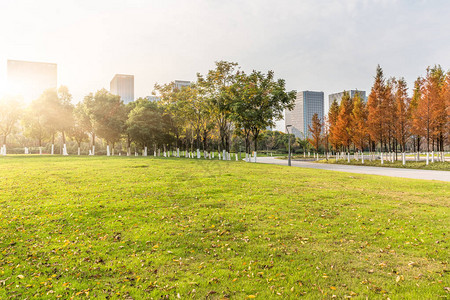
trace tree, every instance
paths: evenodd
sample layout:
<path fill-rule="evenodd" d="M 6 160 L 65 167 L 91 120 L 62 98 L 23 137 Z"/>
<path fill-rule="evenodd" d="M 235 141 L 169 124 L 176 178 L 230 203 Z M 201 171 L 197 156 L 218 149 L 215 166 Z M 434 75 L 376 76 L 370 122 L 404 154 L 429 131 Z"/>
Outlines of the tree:
<path fill-rule="evenodd" d="M 386 94 L 385 81 L 382 68 L 378 64 L 376 72 L 375 80 L 368 98 L 368 123 L 368 130 L 371 140 L 379 143 L 381 149 L 383 145 L 384 131 L 383 133 L 384 117 L 385 112 L 383 108 L 383 104 Z"/>
<path fill-rule="evenodd" d="M 184 106 L 184 102 L 180 101 L 182 89 L 176 88 L 175 83 L 171 82 L 172 83 L 161 85 L 155 83 L 155 90 L 158 91 L 161 96 L 161 104 L 164 109 L 165 114 L 168 115 L 168 119 L 171 123 L 169 124 L 175 136 L 176 146 L 178 149 L 183 133 L 186 137 L 186 148 L 187 146 L 187 140 L 189 123 L 186 119 L 186 115 L 183 110 Z"/>
<path fill-rule="evenodd" d="M 131 144 L 133 140 L 128 129 L 128 127 L 130 124 L 128 122 L 128 117 L 131 111 L 136 107 L 137 101 L 133 101 L 128 103 L 127 103 L 124 108 L 124 113 L 127 117 L 127 120 L 124 125 L 123 133 L 126 140 L 127 156 L 131 156 Z"/>
<path fill-rule="evenodd" d="M 356 93 L 353 100 L 353 109 L 351 115 L 351 123 L 352 133 L 351 135 L 352 141 L 362 153 L 366 144 L 367 138 L 367 111 L 366 106 L 362 99 L 358 93 Z"/>
<path fill-rule="evenodd" d="M 62 138 L 62 142 L 64 146 L 64 150 L 66 147 L 66 142 L 65 133 L 70 130 L 74 125 L 74 118 L 73 113 L 74 107 L 71 102 L 72 100 L 72 96 L 69 92 L 68 88 L 65 86 L 61 86 L 58 90 L 58 96 L 59 104 L 57 108 L 58 112 L 58 120 L 57 129 L 61 132 Z"/>
<path fill-rule="evenodd" d="M 338 137 L 336 132 L 337 128 L 336 125 L 339 113 L 339 105 L 335 99 L 331 104 L 328 114 L 329 139 L 330 141 L 331 146 L 333 147 L 335 151 L 339 151 L 338 150 L 340 146 L 340 141 Z"/>
<path fill-rule="evenodd" d="M 36 103 L 38 103 L 44 107 L 42 111 L 43 115 L 43 123 L 46 130 L 52 138 L 52 155 L 53 153 L 56 132 L 61 132 L 63 145 L 65 150 L 65 132 L 73 126 L 73 107 L 71 103 L 72 97 L 68 91 L 67 87 L 62 86 L 59 90 L 53 89 L 48 89 L 43 92 Z"/>
<path fill-rule="evenodd" d="M 48 131 L 46 127 L 45 116 L 46 115 L 45 111 L 46 107 L 44 105 L 42 96 L 40 98 L 33 100 L 30 105 L 25 111 L 22 121 L 24 126 L 24 134 L 27 136 L 37 140 L 39 148 L 39 153 L 42 154 L 43 141 L 49 137 Z"/>
<path fill-rule="evenodd" d="M 314 113 L 312 119 L 312 126 L 308 125 L 308 129 L 311 134 L 312 137 L 308 139 L 315 149 L 316 152 L 318 152 L 321 141 L 321 135 L 323 123 L 319 118 L 317 113 Z"/>
<path fill-rule="evenodd" d="M 444 79 L 444 74 L 441 68 L 436 66 L 433 68 L 427 68 L 427 74 L 421 89 L 421 96 L 418 102 L 415 115 L 415 124 L 418 131 L 421 135 L 425 137 L 427 145 L 427 152 L 430 152 L 430 143 L 434 137 L 441 132 L 443 132 L 442 120 L 438 116 L 442 114 L 442 112 L 436 112 L 436 108 L 442 100 L 441 98 Z"/>
<path fill-rule="evenodd" d="M 120 98 L 120 96 L 111 94 L 107 90 L 103 89 L 96 92 L 93 99 L 94 101 L 91 112 L 96 128 L 96 134 L 100 137 L 106 140 L 107 144 L 112 146 L 112 154 L 114 155 L 114 144 L 119 141 L 125 125 L 126 119 L 124 105 Z"/>
<path fill-rule="evenodd" d="M 9 98 L 4 98 L 0 100 L 0 133 L 3 138 L 2 141 L 2 146 L 6 147 L 6 143 L 8 135 L 12 133 L 16 125 L 16 124 L 22 113 L 22 110 L 20 106 L 19 102 L 16 98 L 8 97 Z"/>
<path fill-rule="evenodd" d="M 408 118 L 411 124 L 411 133 L 415 135 L 413 141 L 415 145 L 416 150 L 419 156 L 420 149 L 421 135 L 422 132 L 418 109 L 419 102 L 422 95 L 423 78 L 419 77 L 415 80 L 414 86 L 413 95 L 411 99 L 410 104 L 408 108 Z"/>
<path fill-rule="evenodd" d="M 386 83 L 385 87 L 385 91 L 381 106 L 382 118 L 383 122 L 382 125 L 382 129 L 384 137 L 384 141 L 385 149 L 389 152 L 393 151 L 397 147 L 395 145 L 396 141 L 394 138 L 394 134 L 395 130 L 394 126 L 395 114 L 395 85 L 396 79 L 392 76 Z"/>
<path fill-rule="evenodd" d="M 249 76 L 244 73 L 239 74 L 235 83 L 231 88 L 232 102 L 232 118 L 236 123 L 237 127 L 243 128 L 246 133 L 246 141 L 248 141 L 248 132 L 252 133 L 255 152 L 258 149 L 257 142 L 260 132 L 266 128 L 275 126 L 275 120 L 283 118 L 284 109 L 293 109 L 296 93 L 295 91 L 286 92 L 285 81 L 282 79 L 275 80 L 273 71 L 270 71 L 266 74 L 254 70 Z M 249 153 L 249 146 L 247 150 Z"/>
<path fill-rule="evenodd" d="M 210 101 L 212 117 L 215 119 L 218 129 L 220 145 L 223 150 L 230 151 L 230 145 L 231 123 L 230 121 L 231 111 L 231 105 L 230 90 L 236 79 L 236 77 L 239 73 L 237 69 L 238 64 L 233 62 L 221 61 L 215 62 L 216 68 L 210 71 L 204 76 L 200 74 L 197 74 L 197 82 L 205 90 L 205 97 Z"/>
<path fill-rule="evenodd" d="M 352 138 L 351 133 L 351 115 L 353 108 L 353 103 L 351 98 L 348 92 L 344 91 L 339 110 L 339 114 L 337 119 L 334 133 L 337 138 L 346 151 L 350 151 L 350 147 Z"/>
<path fill-rule="evenodd" d="M 88 139 L 88 137 L 87 133 L 89 129 L 89 117 L 87 114 L 82 102 L 79 102 L 75 107 L 74 112 L 73 110 L 74 116 L 74 122 L 73 126 L 70 130 L 70 134 L 73 139 L 77 142 L 78 148 L 78 155 L 80 155 L 81 149 L 81 143 L 86 140 Z"/>
<path fill-rule="evenodd" d="M 158 108 L 157 104 L 146 99 L 140 98 L 135 101 L 136 103 L 135 107 L 130 112 L 126 123 L 127 131 L 131 138 L 143 147 L 147 147 L 157 143 L 158 136 L 161 136 L 163 132 L 162 110 Z"/>
<path fill-rule="evenodd" d="M 395 92 L 394 122 L 394 132 L 395 138 L 401 146 L 401 151 L 404 152 L 406 151 L 406 141 L 409 136 L 410 132 L 410 122 L 408 117 L 409 103 L 410 99 L 408 98 L 407 91 L 407 86 L 406 82 L 402 77 L 396 81 Z"/>

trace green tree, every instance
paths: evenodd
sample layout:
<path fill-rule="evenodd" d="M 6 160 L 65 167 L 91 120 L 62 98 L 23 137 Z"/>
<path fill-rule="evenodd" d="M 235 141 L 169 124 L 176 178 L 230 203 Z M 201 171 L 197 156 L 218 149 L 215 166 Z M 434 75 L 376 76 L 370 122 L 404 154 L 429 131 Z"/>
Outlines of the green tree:
<path fill-rule="evenodd" d="M 275 80 L 273 71 L 270 71 L 266 74 L 258 71 L 254 71 L 248 75 L 244 73 L 239 74 L 236 81 L 231 88 L 232 104 L 231 103 L 232 112 L 231 119 L 236 122 L 236 127 L 243 129 L 246 140 L 248 144 L 249 134 L 251 131 L 255 152 L 258 148 L 257 143 L 260 132 L 266 128 L 275 126 L 275 120 L 282 119 L 284 110 L 293 108 L 296 94 L 295 91 L 286 92 L 285 81 L 282 79 Z M 247 144 L 247 154 L 251 148 Z"/>
<path fill-rule="evenodd" d="M 126 120 L 126 111 L 122 101 L 118 95 L 114 95 L 104 89 L 97 91 L 93 98 L 93 102 L 90 109 L 95 126 L 95 131 L 97 135 L 105 140 L 112 150 L 112 154 L 114 155 L 114 145 L 120 140 Z"/>
<path fill-rule="evenodd" d="M 205 76 L 197 74 L 197 81 L 204 91 L 204 96 L 210 101 L 211 109 L 211 114 L 217 125 L 221 149 L 228 151 L 230 150 L 231 130 L 232 127 L 231 122 L 231 105 L 230 90 L 236 79 L 236 77 L 239 73 L 237 63 L 224 61 L 215 61 L 216 69 L 208 71 L 207 75 Z"/>
<path fill-rule="evenodd" d="M 159 138 L 163 135 L 163 126 L 162 111 L 155 103 L 143 98 L 136 99 L 135 107 L 130 112 L 126 124 L 127 131 L 131 138 L 143 147 L 148 147 L 157 143 Z"/>
<path fill-rule="evenodd" d="M 6 144 L 7 138 L 13 131 L 22 113 L 22 110 L 19 102 L 16 98 L 8 97 L 0 100 L 0 133 L 2 137 L 2 144 L 0 147 L 4 146 L 6 150 Z"/>
<path fill-rule="evenodd" d="M 45 107 L 43 102 L 43 98 L 41 96 L 40 98 L 33 100 L 29 106 L 25 111 L 22 120 L 24 128 L 24 134 L 29 137 L 33 139 L 37 140 L 39 148 L 39 153 L 42 154 L 43 141 L 49 137 L 49 133 L 46 127 L 45 116 L 46 116 Z"/>
<path fill-rule="evenodd" d="M 73 112 L 74 122 L 73 126 L 70 131 L 70 136 L 77 142 L 78 150 L 78 156 L 81 152 L 81 142 L 88 140 L 88 136 L 87 131 L 88 133 L 90 123 L 89 122 L 89 117 L 87 114 L 82 102 L 79 102 L 75 107 Z"/>

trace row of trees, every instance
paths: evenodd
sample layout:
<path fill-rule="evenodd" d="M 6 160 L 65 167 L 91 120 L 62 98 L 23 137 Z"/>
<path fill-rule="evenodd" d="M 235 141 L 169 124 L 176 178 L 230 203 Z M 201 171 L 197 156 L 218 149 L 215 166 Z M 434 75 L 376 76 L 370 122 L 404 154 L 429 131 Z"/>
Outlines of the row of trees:
<path fill-rule="evenodd" d="M 352 98 L 346 91 L 339 105 L 335 100 L 331 105 L 326 120 L 320 120 L 316 114 L 313 118 L 313 124 L 309 129 L 311 135 L 310 142 L 317 151 L 321 145 L 327 150 L 331 149 L 335 151 L 365 150 L 391 152 L 405 152 L 408 145 L 410 150 L 419 152 L 424 143 L 426 151 L 444 151 L 444 147 L 449 144 L 450 128 L 450 73 L 445 73 L 440 66 L 436 66 L 427 68 L 426 76 L 418 78 L 415 83 L 412 97 L 409 97 L 406 81 L 402 78 L 393 78 L 385 79 L 382 68 L 378 65 L 374 82 L 366 104 L 357 92 Z"/>
<path fill-rule="evenodd" d="M 40 97 L 32 102 L 26 109 L 22 110 L 16 99 L 7 99 L 0 103 L 0 134 L 5 146 L 8 136 L 21 129 L 24 135 L 35 140 L 40 149 L 45 142 L 51 142 L 53 151 L 56 135 L 60 137 L 65 149 L 67 135 L 76 142 L 79 150 L 82 142 L 90 141 L 91 154 L 95 154 L 96 141 L 100 138 L 104 140 L 113 153 L 117 143 L 125 143 L 129 156 L 133 145 L 140 148 L 170 148 L 201 149 L 208 151 L 216 148 L 230 152 L 233 138 L 244 141 L 246 151 L 250 152 L 251 141 L 256 149 L 259 136 L 267 127 L 274 126 L 274 120 L 282 118 L 283 109 L 292 109 L 296 91 L 286 92 L 285 81 L 281 79 L 276 80 L 272 71 L 265 73 L 254 71 L 248 74 L 240 70 L 236 63 L 220 61 L 205 75 L 197 74 L 197 80 L 189 86 L 179 88 L 174 83 L 155 85 L 155 91 L 162 99 L 156 103 L 145 98 L 141 98 L 125 105 L 119 97 L 103 89 L 88 95 L 81 101 L 74 105 L 67 87 L 46 90 Z"/>

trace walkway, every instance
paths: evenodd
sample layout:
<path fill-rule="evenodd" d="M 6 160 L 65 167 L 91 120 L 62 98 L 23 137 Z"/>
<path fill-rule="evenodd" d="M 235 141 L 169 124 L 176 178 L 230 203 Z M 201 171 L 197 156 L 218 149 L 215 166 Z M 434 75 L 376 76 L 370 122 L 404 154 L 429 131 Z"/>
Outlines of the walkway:
<path fill-rule="evenodd" d="M 376 175 L 407 178 L 415 179 L 434 180 L 445 181 L 450 182 L 450 171 L 420 170 L 422 169 L 410 169 L 382 167 L 360 166 L 351 165 L 329 164 L 316 163 L 304 161 L 292 160 L 292 167 L 298 167 L 320 169 L 354 173 Z M 274 164 L 287 166 L 287 160 L 272 158 L 274 157 L 258 157 L 257 159 L 258 163 Z"/>

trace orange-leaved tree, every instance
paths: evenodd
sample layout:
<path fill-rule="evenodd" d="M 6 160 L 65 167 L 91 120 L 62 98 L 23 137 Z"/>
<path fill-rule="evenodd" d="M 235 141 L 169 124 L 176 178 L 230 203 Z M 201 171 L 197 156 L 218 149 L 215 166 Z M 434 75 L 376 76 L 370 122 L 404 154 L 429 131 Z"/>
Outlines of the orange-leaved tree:
<path fill-rule="evenodd" d="M 351 139 L 352 141 L 351 132 L 351 115 L 353 108 L 353 102 L 348 92 L 344 91 L 344 92 L 339 109 L 339 112 L 336 124 L 335 133 L 342 146 L 346 151 L 350 151 Z"/>
<path fill-rule="evenodd" d="M 410 130 L 413 137 L 413 144 L 416 152 L 420 152 L 421 136 L 422 132 L 420 126 L 420 121 L 418 120 L 419 116 L 418 109 L 419 102 L 421 97 L 421 93 L 423 84 L 423 77 L 418 77 L 415 82 L 414 85 L 413 95 L 411 99 L 410 104 L 408 108 L 408 117 L 410 121 L 411 128 Z"/>
<path fill-rule="evenodd" d="M 408 117 L 408 112 L 410 99 L 407 94 L 407 86 L 406 82 L 403 77 L 395 81 L 395 92 L 394 123 L 394 132 L 395 138 L 401 147 L 401 151 L 405 152 L 407 138 L 409 137 L 410 133 L 410 121 Z"/>
<path fill-rule="evenodd" d="M 358 93 L 356 93 L 353 99 L 353 108 L 351 116 L 351 123 L 352 133 L 351 137 L 354 144 L 361 152 L 363 151 L 367 141 L 367 109 L 365 104 L 362 99 Z"/>
<path fill-rule="evenodd" d="M 312 126 L 308 125 L 309 132 L 311 133 L 311 137 L 307 139 L 313 146 L 316 152 L 318 152 L 320 147 L 321 139 L 322 128 L 323 124 L 319 117 L 317 113 L 314 113 L 312 119 Z"/>
<path fill-rule="evenodd" d="M 339 105 L 336 100 L 334 100 L 331 105 L 329 109 L 327 123 L 328 121 L 329 135 L 329 141 L 331 145 L 335 151 L 338 151 L 340 144 L 340 142 L 337 136 L 337 129 L 336 125 L 339 113 Z"/>
<path fill-rule="evenodd" d="M 382 68 L 378 64 L 376 72 L 375 80 L 368 98 L 368 104 L 367 102 L 368 110 L 368 130 L 370 137 L 374 143 L 371 147 L 373 151 L 374 149 L 375 143 L 379 143 L 381 149 L 383 145 L 383 140 L 384 134 L 383 130 L 384 116 L 383 102 L 385 97 L 385 81 Z"/>

